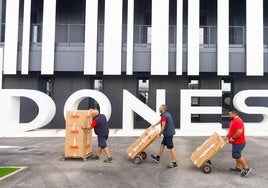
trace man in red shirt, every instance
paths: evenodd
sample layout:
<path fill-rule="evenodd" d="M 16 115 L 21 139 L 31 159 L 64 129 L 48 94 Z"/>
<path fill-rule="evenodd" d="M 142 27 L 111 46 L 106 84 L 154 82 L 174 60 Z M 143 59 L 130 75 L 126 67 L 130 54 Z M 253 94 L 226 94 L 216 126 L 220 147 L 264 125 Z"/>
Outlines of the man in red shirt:
<path fill-rule="evenodd" d="M 245 160 L 242 156 L 242 151 L 244 148 L 246 144 L 245 133 L 243 120 L 239 117 L 236 110 L 233 109 L 229 111 L 229 116 L 231 120 L 229 126 L 229 130 L 227 135 L 229 143 L 232 144 L 232 156 L 235 160 L 236 158 L 236 167 L 234 168 L 230 168 L 230 171 L 241 173 L 242 178 L 243 177 L 247 176 L 252 169 L 248 167 L 248 166 Z M 243 170 L 241 168 L 242 166 Z"/>

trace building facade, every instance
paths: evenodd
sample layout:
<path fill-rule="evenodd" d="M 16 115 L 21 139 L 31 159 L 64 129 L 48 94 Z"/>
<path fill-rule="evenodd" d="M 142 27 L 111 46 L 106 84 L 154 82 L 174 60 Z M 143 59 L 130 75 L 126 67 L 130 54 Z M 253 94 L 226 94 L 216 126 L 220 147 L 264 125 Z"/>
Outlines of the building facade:
<path fill-rule="evenodd" d="M 223 127 L 227 127 L 228 119 L 227 112 L 233 105 L 233 97 L 239 92 L 245 90 L 268 90 L 268 1 L 260 0 L 75 0 L 0 0 L 1 14 L 1 41 L 0 46 L 3 51 L 3 64 L 1 76 L 2 89 L 27 89 L 40 91 L 45 93 L 52 98 L 56 105 L 56 113 L 53 120 L 43 128 L 64 128 L 65 124 L 63 112 L 64 105 L 69 96 L 80 89 L 92 89 L 102 91 L 109 99 L 112 106 L 112 113 L 109 122 L 111 128 L 118 129 L 122 128 L 123 99 L 123 90 L 127 90 L 151 108 L 156 109 L 156 89 L 165 89 L 165 101 L 174 119 L 177 129 L 181 128 L 181 110 L 181 90 L 186 89 L 222 90 L 222 97 L 192 97 L 192 106 L 222 106 L 222 114 L 191 114 L 191 122 L 221 122 Z M 38 113 L 38 106 L 30 98 L 23 97 L 20 101 L 20 122 L 26 123 L 32 120 Z M 257 106 L 268 107 L 268 101 L 266 97 L 249 97 L 246 101 L 247 106 Z M 246 122 L 259 122 L 263 120 L 262 111 L 258 114 L 247 114 L 241 111 L 241 115 Z M 87 98 L 80 102 L 79 109 L 86 109 L 99 106 L 93 98 Z M 145 128 L 150 124 L 137 114 L 134 119 L 134 129 Z"/>

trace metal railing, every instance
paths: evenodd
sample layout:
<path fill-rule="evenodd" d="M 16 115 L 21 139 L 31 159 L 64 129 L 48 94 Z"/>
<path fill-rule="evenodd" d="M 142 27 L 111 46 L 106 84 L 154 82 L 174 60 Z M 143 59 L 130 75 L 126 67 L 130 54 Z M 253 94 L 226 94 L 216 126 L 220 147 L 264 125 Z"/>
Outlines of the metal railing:
<path fill-rule="evenodd" d="M 57 44 L 69 45 L 77 43 L 78 44 L 84 43 L 85 39 L 84 32 L 85 28 L 85 24 L 57 24 L 56 26 L 55 39 Z M 151 25 L 134 25 L 134 35 L 133 37 L 135 46 L 151 46 Z M 243 47 L 246 45 L 246 31 L 245 26 L 230 26 L 229 31 L 229 44 L 234 46 Z M 217 43 L 217 26 L 200 26 L 200 45 L 207 46 L 215 46 Z M 31 24 L 30 33 L 30 40 L 31 44 L 42 43 L 42 24 Z M 169 25 L 169 44 L 176 46 L 176 25 Z M 98 28 L 98 33 L 97 40 L 99 45 L 104 44 L 104 25 L 99 23 Z M 122 30 L 122 43 L 125 44 L 127 43 L 127 25 L 123 25 Z M 267 25 L 264 29 L 264 44 L 266 48 L 268 45 L 268 29 Z M 183 44 L 187 44 L 187 26 L 183 26 Z M 22 41 L 22 24 L 19 25 L 19 43 L 23 42 Z M 1 42 L 4 42 L 5 24 L 2 24 Z"/>

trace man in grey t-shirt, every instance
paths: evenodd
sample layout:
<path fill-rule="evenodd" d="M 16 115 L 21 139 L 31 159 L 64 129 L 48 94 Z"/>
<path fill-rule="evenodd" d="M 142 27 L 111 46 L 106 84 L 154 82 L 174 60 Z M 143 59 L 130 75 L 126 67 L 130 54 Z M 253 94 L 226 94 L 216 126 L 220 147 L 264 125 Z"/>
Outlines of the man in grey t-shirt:
<path fill-rule="evenodd" d="M 159 108 L 159 110 L 161 118 L 156 124 L 150 126 L 157 126 L 155 125 L 161 124 L 161 132 L 160 130 L 159 136 L 163 135 L 164 136 L 159 150 L 158 154 L 152 155 L 150 156 L 157 162 L 159 162 L 161 156 L 164 151 L 165 147 L 166 147 L 170 150 L 172 161 L 172 163 L 168 165 L 168 168 L 172 168 L 177 167 L 176 159 L 176 155 L 173 143 L 173 137 L 175 134 L 175 129 L 173 120 L 171 115 L 168 111 L 167 113 L 167 106 L 165 105 L 161 105 Z"/>

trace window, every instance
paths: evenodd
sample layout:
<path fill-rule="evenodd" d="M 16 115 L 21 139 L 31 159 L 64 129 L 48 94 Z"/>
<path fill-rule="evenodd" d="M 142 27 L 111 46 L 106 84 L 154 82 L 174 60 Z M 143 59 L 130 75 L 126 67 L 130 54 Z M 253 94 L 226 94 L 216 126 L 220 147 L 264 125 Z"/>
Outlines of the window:
<path fill-rule="evenodd" d="M 45 93 L 49 96 L 52 97 L 53 91 L 53 81 L 52 77 L 45 77 L 41 76 L 40 78 L 39 76 L 38 88 L 39 86 L 39 91 L 41 91 Z"/>
<path fill-rule="evenodd" d="M 195 79 L 190 79 L 188 85 L 188 89 L 198 89 L 200 88 L 199 84 L 199 80 Z M 199 98 L 197 97 L 192 97 L 191 100 L 191 106 L 198 106 L 199 104 Z M 199 122 L 200 118 L 200 115 L 198 114 L 191 114 L 191 121 L 194 122 Z"/>
<path fill-rule="evenodd" d="M 102 84 L 102 79 L 95 79 L 94 82 L 94 89 L 100 91 L 104 90 L 103 89 Z"/>
<path fill-rule="evenodd" d="M 139 79 L 138 82 L 138 91 L 139 99 L 145 103 L 147 105 L 148 105 L 148 101 L 149 85 L 149 80 L 147 79 Z"/>
<path fill-rule="evenodd" d="M 102 93 L 103 89 L 103 80 L 98 78 L 93 80 L 93 85 L 92 87 L 94 90 L 101 91 Z M 89 108 L 92 108 L 100 110 L 99 104 L 93 99 L 90 98 L 89 101 Z"/>
<path fill-rule="evenodd" d="M 190 80 L 188 84 L 188 89 L 199 89 L 199 80 Z M 199 104 L 199 102 L 198 97 L 194 97 L 191 99 L 192 103 L 191 101 L 192 106 L 200 105 Z"/>
<path fill-rule="evenodd" d="M 138 84 L 137 93 L 139 100 L 143 102 L 144 104 L 149 105 L 149 80 L 146 78 L 140 78 L 142 79 L 138 79 Z M 142 117 L 137 114 L 135 114 L 135 127 L 138 128 L 144 128 L 144 125 L 147 123 Z"/>

